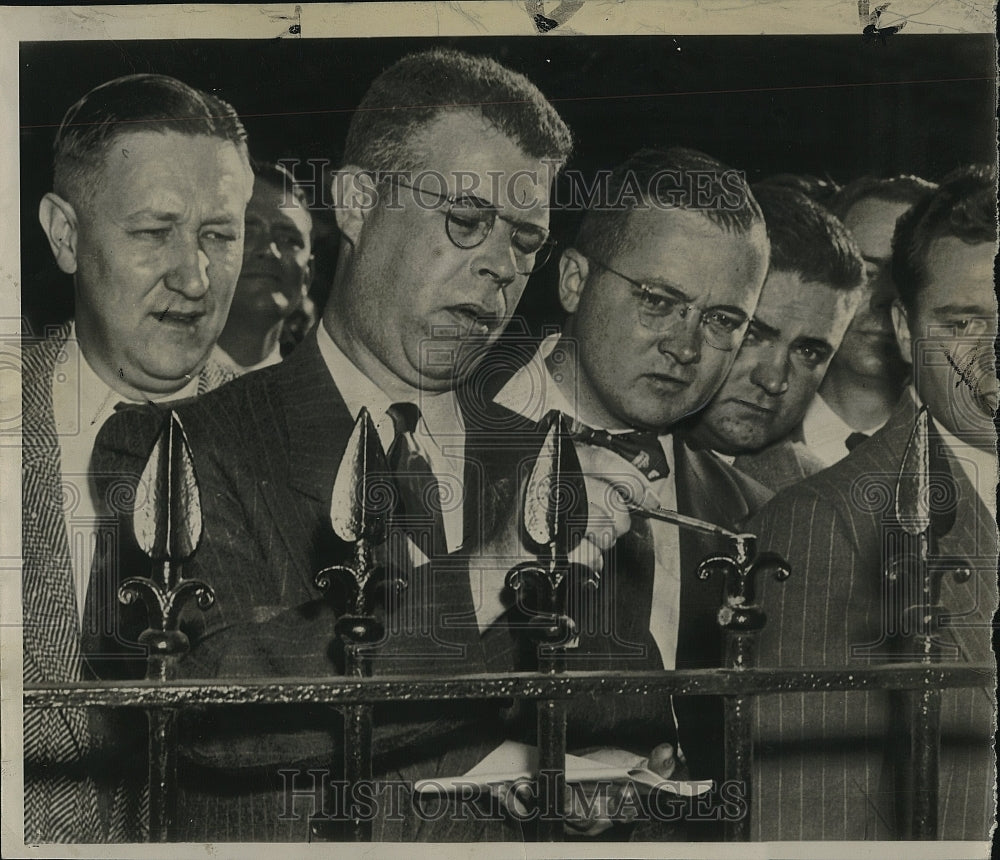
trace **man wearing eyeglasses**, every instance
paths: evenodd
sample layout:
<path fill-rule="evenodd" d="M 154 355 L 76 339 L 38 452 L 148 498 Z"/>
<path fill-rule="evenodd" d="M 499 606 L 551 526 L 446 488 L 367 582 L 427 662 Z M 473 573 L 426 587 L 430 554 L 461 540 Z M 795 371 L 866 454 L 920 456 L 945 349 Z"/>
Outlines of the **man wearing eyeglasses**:
<path fill-rule="evenodd" d="M 668 508 L 734 529 L 771 494 L 764 488 L 707 453 L 688 450 L 671 436 L 671 427 L 706 406 L 732 365 L 757 302 L 768 264 L 768 241 L 761 211 L 741 176 L 708 156 L 686 149 L 641 150 L 611 172 L 606 197 L 587 212 L 575 242 L 560 258 L 559 296 L 568 315 L 561 334 L 551 336 L 495 397 L 495 403 L 538 423 L 554 409 L 570 418 L 590 502 L 589 553 L 576 556 L 602 573 L 596 604 L 570 606 L 582 634 L 568 658 L 569 667 L 601 670 L 719 666 L 721 636 L 714 618 L 720 601 L 717 583 L 705 585 L 695 579 L 695 565 L 720 546 L 698 534 L 647 518 L 635 508 Z M 598 745 L 631 752 L 633 765 L 664 741 L 682 744 L 694 778 L 719 776 L 711 748 L 719 745 L 713 708 L 702 699 L 677 702 L 677 736 L 669 728 L 670 701 L 654 705 L 623 698 L 571 712 L 570 742 L 582 747 Z"/>
<path fill-rule="evenodd" d="M 406 569 L 410 580 L 375 662 L 375 672 L 455 674 L 509 665 L 504 647 L 482 645 L 468 568 L 425 563 L 429 557 L 441 561 L 470 541 L 478 525 L 481 476 L 465 455 L 465 428 L 454 390 L 508 323 L 528 280 L 548 251 L 548 203 L 551 181 L 571 150 L 571 134 L 552 106 L 527 79 L 489 59 L 445 49 L 407 56 L 375 79 L 350 123 L 343 166 L 334 185 L 341 244 L 331 291 L 321 325 L 283 363 L 245 376 L 204 406 L 194 404 L 180 412 L 194 457 L 204 508 L 204 539 L 184 575 L 203 579 L 215 588 L 215 607 L 187 619 L 192 647 L 180 670 L 187 677 L 329 677 L 345 671 L 342 645 L 333 632 L 337 614 L 313 582 L 318 570 L 350 560 L 351 547 L 337 538 L 331 523 L 331 500 L 342 453 L 362 406 L 369 410 L 398 485 L 398 519 L 406 539 L 393 545 L 389 565 Z M 194 768 L 182 799 L 182 838 L 197 841 L 299 840 L 331 832 L 309 821 L 333 796 L 309 768 L 327 768 L 342 759 L 340 718 L 326 707 L 242 714 L 238 726 L 220 726 L 209 717 L 192 729 L 186 755 Z M 463 774 L 499 742 L 499 707 L 441 701 L 376 709 L 375 772 L 409 780 Z M 373 838 L 390 841 L 520 838 L 520 830 L 497 816 L 485 821 L 415 815 L 407 792 L 398 816 L 379 801 Z M 150 413 L 126 415 L 104 439 L 106 450 L 129 456 L 136 472 L 146 457 L 133 440 L 149 436 Z"/>

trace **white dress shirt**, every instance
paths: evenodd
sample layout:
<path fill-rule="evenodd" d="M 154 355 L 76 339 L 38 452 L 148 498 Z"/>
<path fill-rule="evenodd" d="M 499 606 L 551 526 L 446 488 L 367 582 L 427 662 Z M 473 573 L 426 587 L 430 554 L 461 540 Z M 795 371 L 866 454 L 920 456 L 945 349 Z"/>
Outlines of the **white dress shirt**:
<path fill-rule="evenodd" d="M 114 413 L 116 405 L 123 402 L 136 402 L 111 389 L 89 365 L 77 342 L 74 322 L 64 347 L 66 360 L 57 364 L 52 379 L 53 412 L 60 453 L 60 471 L 64 486 L 64 515 L 74 581 L 78 618 L 82 620 L 97 540 L 114 541 L 114 515 L 99 497 L 91 467 L 94 444 L 104 422 Z M 166 397 L 157 394 L 160 402 L 197 395 L 198 381 L 197 375 L 179 391 Z M 137 571 L 136 575 L 146 575 L 146 571 Z"/>
<path fill-rule="evenodd" d="M 212 358 L 224 367 L 242 375 L 280 363 L 282 359 L 280 347 L 280 343 L 276 342 L 271 352 L 262 360 L 249 366 L 243 366 L 234 359 L 220 346 L 216 344 L 213 349 Z"/>
<path fill-rule="evenodd" d="M 648 628 L 658 646 L 665 670 L 675 667 L 680 600 L 680 554 L 679 531 L 676 525 L 655 520 L 648 520 L 653 539 L 655 563 L 652 602 Z M 545 362 L 559 341 L 559 334 L 553 334 L 546 338 L 530 361 L 516 372 L 496 397 L 495 402 L 533 421 L 539 421 L 552 409 L 559 410 L 572 419 L 580 420 L 576 405 L 569 402 L 552 377 Z M 665 478 L 645 482 L 652 499 L 665 508 L 677 509 L 672 436 L 665 433 L 658 438 L 670 468 L 670 474 Z M 594 449 L 587 445 L 579 445 L 577 450 L 583 472 L 588 474 L 588 462 Z M 484 605 L 483 610 L 487 617 L 503 609 L 498 596 L 492 605 Z"/>
<path fill-rule="evenodd" d="M 463 544 L 464 476 L 464 458 L 465 430 L 460 408 L 453 391 L 431 392 L 402 386 L 393 398 L 385 393 L 358 368 L 333 341 L 323 324 L 317 325 L 317 339 L 321 355 L 351 415 L 356 418 L 362 407 L 367 407 L 384 448 L 387 452 L 395 436 L 394 425 L 386 410 L 395 402 L 407 401 L 417 404 L 422 415 L 413 436 L 421 447 L 440 486 L 442 502 L 442 514 L 448 551 L 453 553 Z M 410 541 L 411 556 L 415 565 L 425 564 L 428 558 Z"/>
<path fill-rule="evenodd" d="M 841 418 L 817 392 L 811 402 L 803 419 L 802 428 L 803 441 L 809 451 L 823 463 L 824 467 L 828 467 L 847 456 L 849 452 L 846 445 L 847 438 L 856 431 Z M 885 423 L 864 431 L 868 437 L 878 431 Z"/>

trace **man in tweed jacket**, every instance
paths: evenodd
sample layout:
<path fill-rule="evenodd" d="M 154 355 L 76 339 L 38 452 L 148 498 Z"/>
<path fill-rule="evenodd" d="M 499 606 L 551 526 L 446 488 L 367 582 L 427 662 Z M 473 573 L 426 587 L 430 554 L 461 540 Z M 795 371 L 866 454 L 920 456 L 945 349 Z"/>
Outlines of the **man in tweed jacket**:
<path fill-rule="evenodd" d="M 119 403 L 159 401 L 202 394 L 234 376 L 207 358 L 226 319 L 241 260 L 243 213 L 253 185 L 243 128 L 231 106 L 169 77 L 134 74 L 96 87 L 69 110 L 56 137 L 54 188 L 40 203 L 39 217 L 60 270 L 74 277 L 75 318 L 24 352 L 23 395 L 23 561 L 24 682 L 75 682 L 94 674 L 84 655 L 106 657 L 100 638 L 118 633 L 99 624 L 90 566 L 123 561 L 104 551 L 113 545 L 118 492 L 97 493 L 90 459 L 97 433 Z M 141 837 L 140 792 L 126 784 L 129 768 L 142 763 L 142 730 L 93 711 L 62 709 L 25 712 L 25 841 L 100 842 Z"/>
<path fill-rule="evenodd" d="M 760 598 L 769 620 L 760 637 L 760 666 L 861 666 L 914 657 L 914 640 L 901 634 L 896 608 L 900 597 L 883 571 L 897 558 L 901 530 L 895 500 L 905 454 L 921 405 L 929 412 L 930 529 L 934 536 L 929 563 L 946 571 L 966 567 L 972 578 L 960 583 L 947 571 L 941 580 L 939 608 L 944 614 L 936 639 L 942 663 L 992 664 L 991 622 L 997 603 L 996 455 L 994 422 L 998 396 L 992 346 L 997 330 L 992 278 L 996 236 L 996 174 L 984 168 L 966 168 L 945 179 L 939 189 L 898 221 L 894 238 L 893 275 L 901 293 L 892 313 L 901 353 L 912 364 L 913 380 L 886 425 L 844 460 L 778 495 L 750 525 L 767 548 L 782 554 L 791 564 L 793 577 L 781 585 L 764 581 Z M 908 838 L 903 773 L 895 773 L 891 745 L 907 732 L 885 691 L 762 696 L 758 708 L 757 797 L 752 830 L 759 839 L 832 840 Z M 986 841 L 994 816 L 994 677 L 985 674 L 982 688 L 943 690 L 938 819 L 940 839 Z"/>

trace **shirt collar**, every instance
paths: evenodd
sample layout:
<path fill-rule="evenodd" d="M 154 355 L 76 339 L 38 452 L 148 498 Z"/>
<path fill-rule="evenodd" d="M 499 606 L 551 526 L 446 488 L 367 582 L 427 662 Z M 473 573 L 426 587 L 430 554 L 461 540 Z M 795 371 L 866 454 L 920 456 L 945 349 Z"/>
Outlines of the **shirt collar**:
<path fill-rule="evenodd" d="M 577 410 L 571 405 L 554 380 L 545 362 L 560 339 L 560 335 L 556 333 L 545 337 L 531 359 L 515 373 L 494 399 L 496 403 L 538 424 L 554 408 L 574 420 L 578 420 Z"/>
<path fill-rule="evenodd" d="M 570 419 L 580 421 L 578 411 L 562 392 L 551 373 L 546 362 L 560 339 L 560 334 L 556 333 L 546 337 L 540 344 L 532 358 L 516 372 L 496 396 L 494 402 L 534 422 L 539 422 L 553 409 L 561 412 Z M 672 436 L 668 433 L 657 435 L 672 470 L 673 466 Z M 608 432 L 629 432 L 612 430 Z M 607 429 L 596 427 L 592 429 Z"/>
<path fill-rule="evenodd" d="M 317 341 L 321 355 L 351 415 L 356 417 L 362 407 L 367 407 L 385 448 L 391 443 L 394 432 L 391 422 L 384 419 L 386 411 L 392 403 L 404 398 L 392 399 L 360 370 L 335 343 L 321 322 L 317 327 Z M 462 434 L 464 426 L 454 391 L 429 392 L 412 387 L 405 399 L 418 405 L 421 412 L 421 422 L 428 435 L 437 440 L 445 440 L 457 433 Z"/>
<path fill-rule="evenodd" d="M 810 447 L 820 447 L 833 443 L 841 443 L 854 431 L 826 402 L 818 392 L 810 404 L 803 419 L 803 434 L 806 445 Z"/>

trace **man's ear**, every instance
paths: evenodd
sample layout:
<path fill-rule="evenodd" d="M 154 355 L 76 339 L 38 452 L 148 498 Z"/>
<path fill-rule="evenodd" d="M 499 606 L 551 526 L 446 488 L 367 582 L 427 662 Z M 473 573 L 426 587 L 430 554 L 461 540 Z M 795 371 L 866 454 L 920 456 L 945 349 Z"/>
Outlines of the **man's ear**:
<path fill-rule="evenodd" d="M 75 274 L 77 267 L 77 217 L 73 206 L 55 193 L 50 192 L 43 197 L 39 205 L 39 222 L 48 239 L 54 257 L 61 271 L 67 274 Z"/>
<path fill-rule="evenodd" d="M 332 193 L 337 224 L 341 234 L 352 246 L 356 247 L 363 227 L 369 213 L 377 203 L 378 195 L 376 184 L 370 171 L 366 171 L 354 165 L 347 165 L 336 173 L 333 180 Z"/>
<path fill-rule="evenodd" d="M 896 299 L 893 303 L 891 309 L 892 320 L 896 338 L 903 360 L 907 363 L 912 365 L 912 337 L 909 325 L 909 315 L 907 310 L 900 300 Z"/>
<path fill-rule="evenodd" d="M 302 284 L 303 293 L 306 294 L 311 286 L 314 275 L 314 263 L 315 257 L 311 254 L 303 271 Z"/>
<path fill-rule="evenodd" d="M 562 254 L 559 264 L 559 298 L 564 309 L 569 313 L 575 313 L 585 286 L 589 270 L 589 262 L 586 256 L 573 248 L 567 248 Z"/>

